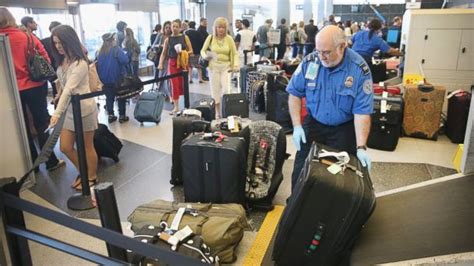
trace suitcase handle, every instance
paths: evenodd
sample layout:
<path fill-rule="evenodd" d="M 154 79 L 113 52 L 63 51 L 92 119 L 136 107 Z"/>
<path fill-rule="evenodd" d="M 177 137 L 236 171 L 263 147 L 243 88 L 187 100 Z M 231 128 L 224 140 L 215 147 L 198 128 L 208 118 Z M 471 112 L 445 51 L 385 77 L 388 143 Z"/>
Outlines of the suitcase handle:
<path fill-rule="evenodd" d="M 206 132 L 210 131 L 211 123 L 207 121 L 201 120 L 194 120 L 190 123 L 192 124 L 192 129 L 193 133 L 196 132 Z"/>
<path fill-rule="evenodd" d="M 418 88 L 419 91 L 424 92 L 430 92 L 434 90 L 434 86 L 432 85 L 419 85 Z"/>

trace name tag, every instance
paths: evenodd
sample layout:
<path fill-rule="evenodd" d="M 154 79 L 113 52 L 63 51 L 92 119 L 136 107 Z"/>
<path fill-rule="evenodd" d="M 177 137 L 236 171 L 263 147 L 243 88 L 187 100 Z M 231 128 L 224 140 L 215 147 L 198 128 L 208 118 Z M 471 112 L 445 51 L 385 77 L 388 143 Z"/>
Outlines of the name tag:
<path fill-rule="evenodd" d="M 316 82 L 308 82 L 307 85 L 309 87 L 315 87 L 316 86 Z"/>
<path fill-rule="evenodd" d="M 313 62 L 312 61 L 309 65 L 307 70 L 305 76 L 306 79 L 315 80 L 317 76 L 318 72 L 319 65 Z"/>

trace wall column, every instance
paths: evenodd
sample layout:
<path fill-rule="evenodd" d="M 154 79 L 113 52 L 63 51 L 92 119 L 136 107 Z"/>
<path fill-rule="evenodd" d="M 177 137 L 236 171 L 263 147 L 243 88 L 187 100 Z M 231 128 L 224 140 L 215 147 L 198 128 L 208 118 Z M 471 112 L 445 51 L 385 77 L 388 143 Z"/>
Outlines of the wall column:
<path fill-rule="evenodd" d="M 290 0 L 278 0 L 277 3 L 277 19 L 276 23 L 273 24 L 277 26 L 280 25 L 280 21 L 283 17 L 284 18 L 287 20 L 287 25 L 289 25 L 290 17 Z"/>

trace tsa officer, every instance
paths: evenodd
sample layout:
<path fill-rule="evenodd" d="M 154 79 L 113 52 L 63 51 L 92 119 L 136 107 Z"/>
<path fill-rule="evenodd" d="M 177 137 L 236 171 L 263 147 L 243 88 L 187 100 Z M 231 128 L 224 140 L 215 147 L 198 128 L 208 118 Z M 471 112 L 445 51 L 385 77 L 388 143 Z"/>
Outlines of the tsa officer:
<path fill-rule="evenodd" d="M 289 108 L 294 128 L 293 135 L 293 141 L 298 151 L 296 156 L 292 178 L 292 188 L 294 188 L 313 141 L 327 145 L 333 148 L 346 151 L 357 156 L 364 167 L 366 166 L 370 169 L 371 161 L 366 151 L 366 143 L 370 128 L 370 116 L 373 110 L 373 103 L 372 80 L 369 68 L 363 58 L 351 49 L 346 47 L 345 35 L 343 31 L 336 26 L 330 25 L 323 28 L 316 36 L 316 51 L 306 56 L 292 77 L 287 88 L 289 95 Z M 304 121 L 300 119 L 301 97 L 306 97 L 308 113 Z"/>
<path fill-rule="evenodd" d="M 375 51 L 379 50 L 383 53 L 388 54 L 392 56 L 401 56 L 402 54 L 398 49 L 392 48 L 376 33 L 381 29 L 382 25 L 380 21 L 376 19 L 370 21 L 368 26 L 369 30 L 367 31 L 360 31 L 355 34 L 352 38 L 352 49 L 363 57 L 366 61 L 370 67 L 372 64 L 372 57 Z"/>

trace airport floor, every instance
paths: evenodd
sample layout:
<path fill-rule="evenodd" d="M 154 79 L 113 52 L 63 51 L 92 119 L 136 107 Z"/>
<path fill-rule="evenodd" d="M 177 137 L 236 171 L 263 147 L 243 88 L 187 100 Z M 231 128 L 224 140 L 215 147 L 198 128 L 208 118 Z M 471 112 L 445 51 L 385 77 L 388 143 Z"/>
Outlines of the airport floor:
<path fill-rule="evenodd" d="M 172 137 L 172 120 L 170 115 L 171 105 L 167 103 L 162 115 L 162 120 L 157 126 L 153 123 L 146 123 L 142 126 L 132 118 L 134 105 L 132 100 L 126 109 L 131 121 L 122 124 L 115 122 L 109 125 L 110 130 L 116 134 L 123 142 L 124 146 L 120 155 L 120 162 L 116 163 L 109 159 L 100 159 L 98 175 L 99 182 L 109 181 L 113 183 L 124 233 L 131 234 L 127 227 L 127 217 L 138 205 L 157 199 L 184 201 L 181 187 L 173 187 L 169 184 L 171 161 Z M 387 152 L 369 149 L 369 154 L 374 162 L 371 176 L 377 193 L 453 174 L 452 158 L 458 146 L 451 143 L 447 137 L 442 135 L 437 141 L 424 140 L 405 137 L 401 138 L 395 151 Z M 70 210 L 66 207 L 66 200 L 76 192 L 69 186 L 78 174 L 69 161 L 65 167 L 49 173 L 42 166 L 36 177 L 36 185 L 22 192 L 22 197 L 48 207 L 95 224 L 100 225 L 97 209 L 79 212 Z M 27 226 L 49 236 L 93 250 L 103 254 L 107 254 L 104 242 L 26 214 Z M 90 263 L 34 243 L 30 243 L 34 265 L 90 265 Z M 252 229 L 245 232 L 244 238 L 238 248 L 238 261 L 234 264 L 241 265 L 265 217 L 265 212 L 252 211 L 248 216 Z M 288 146 L 287 152 L 292 155 L 284 164 L 284 180 L 274 200 L 275 204 L 284 205 L 290 193 L 290 182 L 295 150 L 289 134 L 287 138 Z M 208 83 L 199 84 L 195 82 L 190 84 L 191 102 L 209 94 Z M 101 105 L 99 119 L 101 123 L 107 124 L 107 116 L 103 108 L 105 100 L 99 100 Z M 263 115 L 251 113 L 251 118 L 255 120 L 263 119 Z M 56 147 L 56 151 L 60 158 L 66 158 Z"/>

